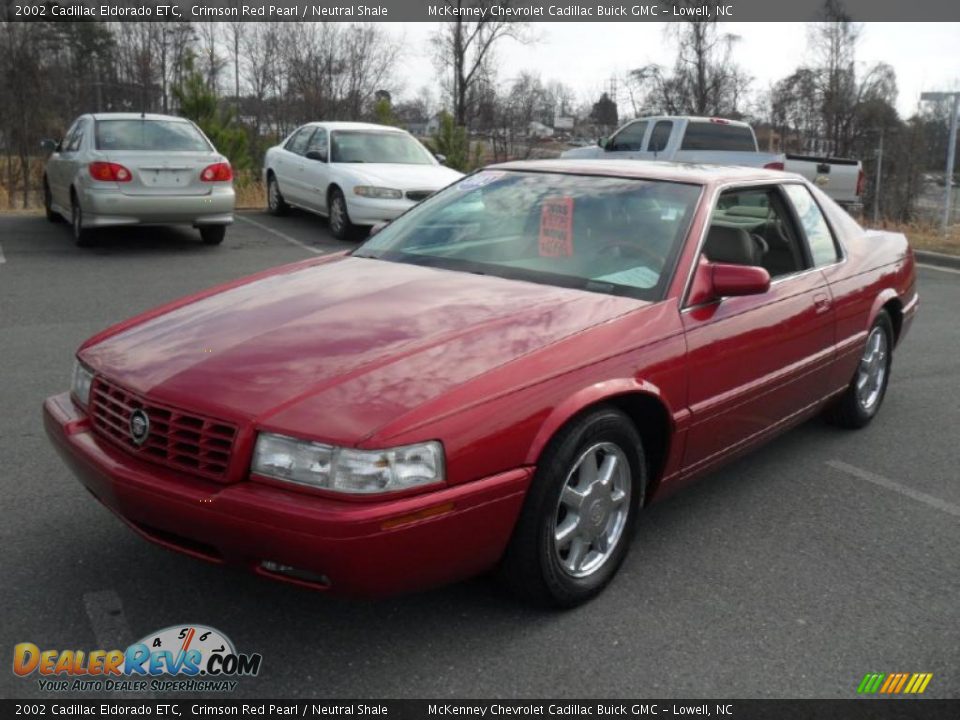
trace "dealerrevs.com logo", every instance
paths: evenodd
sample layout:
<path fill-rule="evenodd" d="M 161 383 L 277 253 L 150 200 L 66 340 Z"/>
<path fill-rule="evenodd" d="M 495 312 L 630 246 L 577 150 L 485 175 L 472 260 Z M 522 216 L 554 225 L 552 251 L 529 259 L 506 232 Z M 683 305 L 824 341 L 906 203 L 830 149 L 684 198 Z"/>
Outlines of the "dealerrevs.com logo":
<path fill-rule="evenodd" d="M 14 647 L 13 670 L 16 675 L 26 678 L 36 675 L 40 690 L 58 692 L 92 691 L 103 692 L 234 691 L 239 681 L 235 678 L 257 676 L 263 659 L 259 653 L 247 654 L 237 652 L 232 642 L 226 635 L 211 627 L 193 624 L 172 626 L 148 635 L 125 649 L 68 650 L 42 649 L 30 642 L 19 643 Z"/>

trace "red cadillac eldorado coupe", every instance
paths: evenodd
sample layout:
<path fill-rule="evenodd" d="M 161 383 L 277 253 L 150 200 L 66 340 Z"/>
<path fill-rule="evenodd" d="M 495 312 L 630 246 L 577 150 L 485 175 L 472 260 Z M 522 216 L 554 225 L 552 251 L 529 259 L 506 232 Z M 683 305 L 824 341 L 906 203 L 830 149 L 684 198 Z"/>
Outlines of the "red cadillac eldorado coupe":
<path fill-rule="evenodd" d="M 243 566 L 265 576 L 334 592 L 374 594 L 424 588 L 496 569 L 511 586 L 534 601 L 569 607 L 597 594 L 621 566 L 642 508 L 753 446 L 821 411 L 842 427 L 865 427 L 879 410 L 889 381 L 893 350 L 906 334 L 918 307 L 913 252 L 900 234 L 865 231 L 822 192 L 800 177 L 772 171 L 625 161 L 510 162 L 469 175 L 406 213 L 353 251 L 280 267 L 180 300 L 109 328 L 79 348 L 72 390 L 45 401 L 46 432 L 91 494 L 152 542 L 208 561 Z"/>

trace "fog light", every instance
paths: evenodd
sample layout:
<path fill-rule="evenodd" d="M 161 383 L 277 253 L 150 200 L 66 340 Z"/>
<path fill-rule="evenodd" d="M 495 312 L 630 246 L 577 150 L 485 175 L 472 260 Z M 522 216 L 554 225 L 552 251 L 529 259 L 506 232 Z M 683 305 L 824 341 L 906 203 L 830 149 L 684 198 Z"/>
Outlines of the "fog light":
<path fill-rule="evenodd" d="M 321 574 L 273 561 L 265 560 L 260 563 L 260 568 L 268 573 L 285 576 L 302 582 L 329 587 L 331 584 L 330 579 L 325 575 Z"/>

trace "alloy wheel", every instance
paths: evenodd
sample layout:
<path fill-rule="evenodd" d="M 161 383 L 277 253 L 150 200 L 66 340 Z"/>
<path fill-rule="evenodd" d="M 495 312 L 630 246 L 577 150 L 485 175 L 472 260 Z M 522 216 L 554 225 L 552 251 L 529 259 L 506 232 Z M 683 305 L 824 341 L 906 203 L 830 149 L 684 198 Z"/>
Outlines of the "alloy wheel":
<path fill-rule="evenodd" d="M 865 350 L 859 366 L 856 382 L 856 390 L 858 402 L 865 412 L 869 412 L 877 405 L 882 395 L 887 373 L 888 344 L 887 335 L 881 327 L 877 326 L 873 328 L 868 337 Z"/>
<path fill-rule="evenodd" d="M 629 514 L 631 485 L 629 461 L 621 447 L 609 442 L 603 442 L 591 446 L 580 456 L 567 476 L 559 498 L 553 535 L 553 547 L 555 555 L 565 573 L 576 578 L 588 577 L 601 568 L 614 553 L 623 536 Z"/>

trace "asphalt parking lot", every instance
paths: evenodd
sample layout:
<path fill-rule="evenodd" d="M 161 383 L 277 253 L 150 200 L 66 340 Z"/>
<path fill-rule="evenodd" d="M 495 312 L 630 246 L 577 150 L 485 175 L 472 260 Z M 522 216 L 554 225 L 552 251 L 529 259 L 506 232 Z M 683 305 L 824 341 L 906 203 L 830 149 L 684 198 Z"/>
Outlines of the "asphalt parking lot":
<path fill-rule="evenodd" d="M 26 215 L 0 216 L 0 481 L 3 515 L 0 525 L 0 650 L 8 654 L 19 641 L 57 649 L 121 648 L 155 630 L 181 623 L 205 623 L 224 631 L 242 652 L 263 653 L 261 674 L 241 682 L 235 696 L 281 698 L 490 697 L 852 697 L 866 672 L 933 672 L 926 697 L 960 697 L 960 324 L 960 272 L 921 269 L 921 314 L 895 358 L 891 385 L 879 418 L 864 432 L 841 431 L 814 420 L 645 513 L 631 553 L 615 582 L 595 601 L 571 612 L 545 613 L 519 605 L 484 578 L 424 593 L 381 601 L 345 601 L 192 560 L 143 542 L 91 498 L 61 463 L 43 433 L 40 409 L 45 396 L 68 389 L 73 352 L 81 341 L 106 325 L 178 296 L 277 264 L 350 247 L 329 237 L 323 220 L 299 214 L 284 218 L 244 213 L 220 247 L 205 247 L 192 230 L 117 230 L 104 235 L 94 249 L 75 248 L 67 227 Z M 0 671 L 0 697 L 47 697 L 36 684 Z"/>

